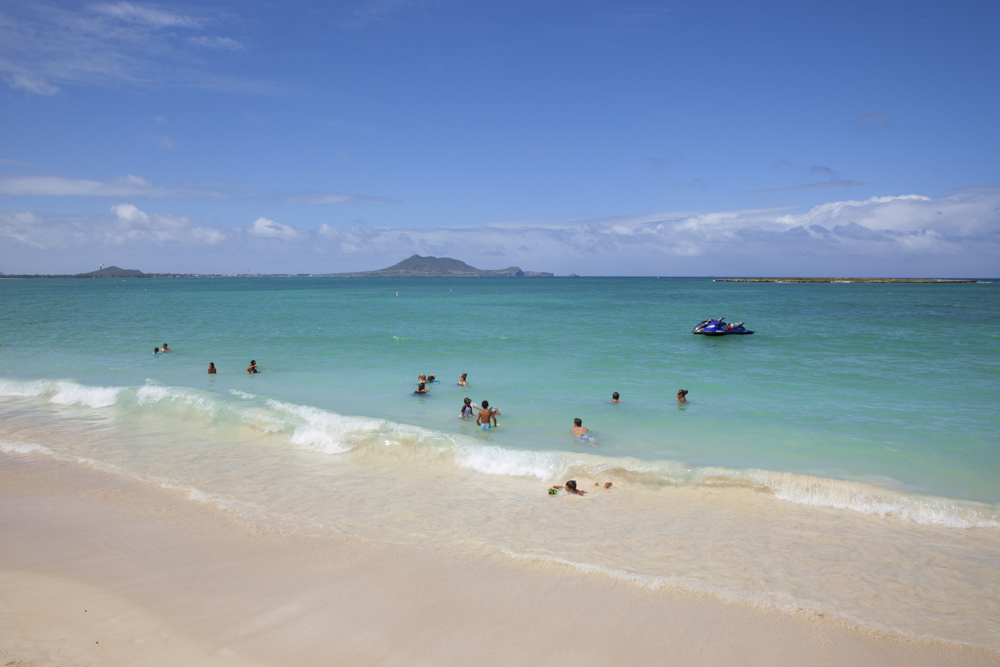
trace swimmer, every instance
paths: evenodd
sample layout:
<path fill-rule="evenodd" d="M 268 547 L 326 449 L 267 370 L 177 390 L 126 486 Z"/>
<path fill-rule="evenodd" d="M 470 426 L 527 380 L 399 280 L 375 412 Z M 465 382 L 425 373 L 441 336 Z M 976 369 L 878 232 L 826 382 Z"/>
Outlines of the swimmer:
<path fill-rule="evenodd" d="M 213 362 L 210 362 L 208 368 L 207 373 L 210 374 L 216 374 L 217 370 Z"/>
<path fill-rule="evenodd" d="M 424 382 L 423 383 L 427 382 L 427 378 L 426 374 L 421 374 L 419 375 L 418 376 L 418 383 Z"/>
<path fill-rule="evenodd" d="M 584 495 L 588 492 L 577 489 L 577 484 L 575 480 L 570 480 L 566 482 L 565 486 L 557 485 L 550 487 L 550 492 L 553 490 L 564 490 L 568 493 L 576 495 Z M 603 486 L 604 489 L 608 489 L 612 486 L 612 482 L 606 482 Z M 599 486 L 601 485 L 595 481 L 595 486 Z"/>
<path fill-rule="evenodd" d="M 154 355 L 160 354 L 161 352 L 159 347 L 155 347 L 154 350 Z"/>
<path fill-rule="evenodd" d="M 466 397 L 462 406 L 460 414 L 460 418 L 466 419 L 472 416 L 473 412 L 473 407 L 471 403 L 471 398 Z"/>
<path fill-rule="evenodd" d="M 432 383 L 436 382 L 436 376 L 432 374 L 431 374 L 427 376 L 426 382 L 428 383 Z"/>
<path fill-rule="evenodd" d="M 574 427 L 570 430 L 574 435 L 578 437 L 586 435 L 589 431 L 589 429 L 582 426 L 582 420 L 579 418 L 574 418 Z"/>
<path fill-rule="evenodd" d="M 457 384 L 460 386 L 467 386 L 467 373 L 462 373 Z"/>
<path fill-rule="evenodd" d="M 169 348 L 167 343 L 164 343 L 162 347 L 162 352 L 166 353 L 167 352 L 171 352 L 174 351 Z"/>
<path fill-rule="evenodd" d="M 259 372 L 256 361 L 252 359 L 247 368 L 247 374 L 255 374 Z"/>
<path fill-rule="evenodd" d="M 612 398 L 610 402 L 613 403 L 620 403 L 620 397 L 619 392 L 613 392 Z"/>
<path fill-rule="evenodd" d="M 497 422 L 495 414 L 489 407 L 488 401 L 482 401 L 480 412 L 478 413 L 476 423 L 480 426 L 481 430 L 489 430 L 491 427 L 491 419 L 492 421 L 492 426 L 496 426 Z"/>
<path fill-rule="evenodd" d="M 689 393 L 688 390 L 682 389 L 677 392 L 677 397 L 678 403 L 682 403 L 682 404 L 687 402 L 686 395 Z"/>
<path fill-rule="evenodd" d="M 429 393 L 426 387 L 424 382 L 420 382 L 418 385 L 417 389 L 412 393 L 416 394 L 425 394 Z"/>

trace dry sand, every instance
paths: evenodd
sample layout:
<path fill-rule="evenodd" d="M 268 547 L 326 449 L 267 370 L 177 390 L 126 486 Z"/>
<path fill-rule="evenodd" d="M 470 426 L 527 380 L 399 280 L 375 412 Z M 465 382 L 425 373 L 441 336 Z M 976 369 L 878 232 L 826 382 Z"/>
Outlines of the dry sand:
<path fill-rule="evenodd" d="M 651 591 L 630 583 L 553 564 L 517 561 L 498 554 L 462 555 L 350 538 L 322 539 L 256 532 L 213 506 L 192 501 L 176 493 L 71 464 L 0 454 L 0 665 L 466 665 L 570 665 L 1000 665 L 1000 651 L 861 631 L 830 617 L 772 612 L 675 590 Z"/>

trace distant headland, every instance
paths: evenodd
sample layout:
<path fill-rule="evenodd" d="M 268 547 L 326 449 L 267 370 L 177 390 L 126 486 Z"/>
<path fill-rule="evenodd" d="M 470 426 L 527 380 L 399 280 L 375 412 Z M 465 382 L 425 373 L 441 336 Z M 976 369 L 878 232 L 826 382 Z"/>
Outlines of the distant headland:
<path fill-rule="evenodd" d="M 135 269 L 125 269 L 115 266 L 102 267 L 97 270 L 85 273 L 56 275 L 38 274 L 7 275 L 0 273 L 1 278 L 160 278 L 183 277 L 553 277 L 553 273 L 545 272 L 525 271 L 516 266 L 498 270 L 484 270 L 473 267 L 459 260 L 450 258 L 424 257 L 416 254 L 398 263 L 381 270 L 345 273 L 255 274 L 155 273 L 148 273 Z"/>
<path fill-rule="evenodd" d="M 555 274 L 544 272 L 524 271 L 516 266 L 498 270 L 484 270 L 473 267 L 459 260 L 450 258 L 439 258 L 431 256 L 423 257 L 416 254 L 390 267 L 376 271 L 341 274 L 331 274 L 350 277 L 467 277 L 550 277 Z"/>

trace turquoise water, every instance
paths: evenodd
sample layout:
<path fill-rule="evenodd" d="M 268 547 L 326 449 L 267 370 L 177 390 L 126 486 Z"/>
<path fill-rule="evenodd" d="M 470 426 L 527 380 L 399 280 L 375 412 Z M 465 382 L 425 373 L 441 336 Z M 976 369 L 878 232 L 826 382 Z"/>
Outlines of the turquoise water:
<path fill-rule="evenodd" d="M 118 387 L 154 384 L 201 389 L 223 396 L 232 389 L 348 415 L 377 417 L 437 430 L 481 437 L 456 417 L 464 395 L 500 406 L 502 428 L 482 438 L 493 445 L 535 451 L 580 449 L 567 433 L 575 416 L 593 431 L 600 454 L 690 465 L 791 472 L 836 479 L 869 480 L 915 492 L 996 503 L 1000 495 L 1000 284 L 720 284 L 704 279 L 261 279 L 77 280 L 0 281 L 3 308 L 0 356 L 0 377 L 9 380 L 68 380 L 87 386 Z M 694 323 L 713 315 L 746 321 L 754 336 L 711 338 L 689 334 Z M 410 395 L 418 373 L 435 373 L 442 381 L 423 399 Z M 673 397 L 679 388 L 689 389 L 689 403 L 681 410 Z M 253 357 L 264 372 L 251 378 L 242 371 Z M 165 341 L 176 352 L 155 358 L 151 350 Z M 460 372 L 469 372 L 469 388 L 454 386 Z M 221 370 L 213 379 L 204 373 L 210 360 Z M 613 390 L 621 392 L 623 404 L 606 403 Z"/>
<path fill-rule="evenodd" d="M 721 284 L 704 279 L 234 279 L 0 280 L 0 467 L 48 460 L 123 475 L 208 503 L 257 529 L 331 536 L 343 534 L 552 563 L 653 588 L 677 587 L 793 613 L 830 613 L 859 626 L 1000 647 L 1000 378 L 1000 284 Z M 485 432 L 458 417 L 464 396 L 500 407 L 499 428 Z M 753 336 L 710 338 L 689 333 L 696 322 L 719 315 L 748 324 Z M 576 478 L 589 496 L 548 495 L 548 486 Z M 420 372 L 441 378 L 424 397 L 412 394 Z M 593 443 L 576 441 L 569 432 L 575 416 L 591 429 Z M 689 389 L 689 403 L 679 407 L 674 394 Z M 260 374 L 244 373 L 250 358 L 259 362 Z M 175 352 L 153 356 L 165 341 Z M 469 387 L 454 384 L 465 371 Z M 624 403 L 607 402 L 617 390 Z"/>

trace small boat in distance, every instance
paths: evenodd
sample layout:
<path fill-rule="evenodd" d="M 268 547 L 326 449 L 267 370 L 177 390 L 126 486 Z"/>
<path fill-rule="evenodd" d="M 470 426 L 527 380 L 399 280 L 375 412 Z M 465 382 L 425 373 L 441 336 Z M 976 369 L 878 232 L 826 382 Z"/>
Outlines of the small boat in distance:
<path fill-rule="evenodd" d="M 711 336 L 717 336 L 733 334 L 739 335 L 752 334 L 755 332 L 745 328 L 743 322 L 734 323 L 727 323 L 723 317 L 716 319 L 711 319 L 700 322 L 691 332 L 695 334 L 701 334 Z"/>

